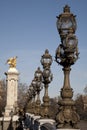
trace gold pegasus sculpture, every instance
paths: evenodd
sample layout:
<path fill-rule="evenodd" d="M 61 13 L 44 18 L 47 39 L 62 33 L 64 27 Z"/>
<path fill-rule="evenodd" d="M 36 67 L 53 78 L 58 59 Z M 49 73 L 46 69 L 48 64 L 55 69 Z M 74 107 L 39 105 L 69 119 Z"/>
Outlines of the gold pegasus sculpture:
<path fill-rule="evenodd" d="M 17 56 L 11 58 L 9 58 L 6 63 L 9 65 L 9 68 L 16 68 L 17 58 Z"/>

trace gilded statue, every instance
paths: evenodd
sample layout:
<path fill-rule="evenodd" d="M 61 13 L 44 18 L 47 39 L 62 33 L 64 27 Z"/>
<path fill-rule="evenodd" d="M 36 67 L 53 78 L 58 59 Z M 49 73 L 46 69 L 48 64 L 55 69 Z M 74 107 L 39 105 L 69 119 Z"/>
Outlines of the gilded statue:
<path fill-rule="evenodd" d="M 11 58 L 9 58 L 6 63 L 9 65 L 9 68 L 16 68 L 17 58 L 17 56 Z"/>

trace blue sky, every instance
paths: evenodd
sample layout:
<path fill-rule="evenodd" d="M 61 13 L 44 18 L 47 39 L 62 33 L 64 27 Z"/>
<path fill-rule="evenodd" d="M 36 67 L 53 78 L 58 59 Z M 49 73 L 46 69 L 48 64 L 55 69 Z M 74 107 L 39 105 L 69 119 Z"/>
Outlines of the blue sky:
<path fill-rule="evenodd" d="M 71 74 L 70 76 L 71 86 L 74 90 L 74 94 L 81 93 L 83 93 L 83 90 L 87 84 L 87 45 L 86 41 L 87 35 L 87 0 L 81 1 L 83 0 L 0 0 L 0 79 L 6 78 L 4 74 L 8 69 L 8 65 L 4 64 L 9 57 L 18 56 L 17 63 L 17 69 L 19 70 L 20 74 L 19 78 L 21 82 L 26 83 L 30 85 L 32 80 L 34 76 L 34 73 L 39 65 L 42 70 L 42 66 L 40 62 L 41 57 L 46 49 L 48 49 L 50 54 L 54 57 L 55 55 L 55 51 L 58 46 L 60 43 L 60 39 L 56 26 L 56 16 L 63 12 L 63 8 L 67 3 L 71 8 L 71 12 L 78 16 L 76 17 L 77 23 L 77 28 L 76 35 L 78 39 L 78 45 L 80 54 L 79 56 L 80 58 L 72 68 Z M 54 76 L 53 80 L 49 86 L 49 95 L 52 97 L 59 95 L 60 89 L 63 85 L 63 76 L 62 67 L 57 65 L 55 61 L 52 63 L 51 70 Z"/>

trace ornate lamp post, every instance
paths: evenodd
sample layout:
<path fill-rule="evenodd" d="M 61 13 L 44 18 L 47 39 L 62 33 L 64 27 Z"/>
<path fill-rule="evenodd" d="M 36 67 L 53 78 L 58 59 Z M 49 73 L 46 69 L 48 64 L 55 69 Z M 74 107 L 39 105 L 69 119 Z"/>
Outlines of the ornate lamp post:
<path fill-rule="evenodd" d="M 31 82 L 31 85 L 29 86 L 28 97 L 28 101 L 27 99 L 28 103 L 28 107 L 27 105 L 28 112 L 33 113 L 35 112 L 33 111 L 34 109 L 34 103 L 33 103 L 35 99 L 34 94 L 33 96 L 34 92 L 33 87 Z"/>
<path fill-rule="evenodd" d="M 35 107 L 36 107 L 35 115 L 40 115 L 40 103 L 41 105 L 40 96 L 40 92 L 42 89 L 42 70 L 41 72 L 40 68 L 39 66 L 35 72 L 36 85 L 36 89 L 37 95 L 36 103 Z"/>
<path fill-rule="evenodd" d="M 44 83 L 45 93 L 44 91 L 43 104 L 43 110 L 41 112 L 42 117 L 47 118 L 49 118 L 49 108 L 48 110 L 49 106 L 49 102 L 48 89 L 48 85 L 52 80 L 53 77 L 51 72 L 50 67 L 52 63 L 52 56 L 50 55 L 48 50 L 45 50 L 45 54 L 43 56 L 42 54 L 41 63 L 43 66 L 43 70 L 44 68 L 43 72 L 42 76 L 43 74 L 43 78 L 42 82 Z"/>
<path fill-rule="evenodd" d="M 32 109 L 34 115 L 35 112 L 35 108 L 36 104 L 35 100 L 36 92 L 36 78 L 34 76 L 34 80 L 33 78 L 31 85 L 32 89 L 32 96 L 33 100 L 32 103 Z"/>
<path fill-rule="evenodd" d="M 76 23 L 75 16 L 70 12 L 70 8 L 67 4 L 64 8 L 63 13 L 58 16 L 57 17 L 57 28 L 60 35 L 61 40 L 61 44 L 58 47 L 56 51 L 55 58 L 56 62 L 62 66 L 63 66 L 64 78 L 64 83 L 60 93 L 62 100 L 58 102 L 59 106 L 59 112 L 56 117 L 57 123 L 58 123 L 57 126 L 59 129 L 62 128 L 68 128 L 75 129 L 77 128 L 77 124 L 79 120 L 79 117 L 75 110 L 75 103 L 72 98 L 73 96 L 73 90 L 70 85 L 70 81 L 69 77 L 71 68 L 69 67 L 75 63 L 78 58 L 79 53 L 78 52 L 78 41 L 75 35 L 74 36 L 76 29 Z"/>

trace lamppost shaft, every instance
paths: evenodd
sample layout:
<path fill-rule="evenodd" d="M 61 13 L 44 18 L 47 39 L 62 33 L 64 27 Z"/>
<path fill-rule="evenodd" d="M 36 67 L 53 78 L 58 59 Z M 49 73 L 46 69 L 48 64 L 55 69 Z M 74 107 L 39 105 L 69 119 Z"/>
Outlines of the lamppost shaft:
<path fill-rule="evenodd" d="M 64 86 L 63 84 L 64 90 L 66 88 L 70 88 L 70 76 L 69 78 L 70 74 L 70 70 L 71 70 L 68 66 L 67 68 L 63 68 L 64 74 Z"/>

